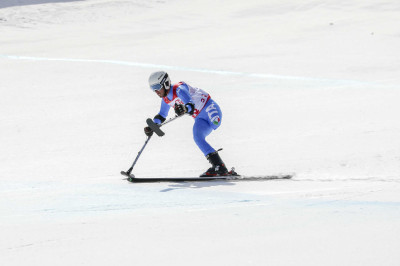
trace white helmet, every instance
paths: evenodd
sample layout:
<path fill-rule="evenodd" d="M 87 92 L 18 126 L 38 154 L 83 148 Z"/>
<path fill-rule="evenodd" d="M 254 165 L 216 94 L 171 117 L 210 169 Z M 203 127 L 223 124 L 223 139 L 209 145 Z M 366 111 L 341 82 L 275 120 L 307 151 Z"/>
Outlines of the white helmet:
<path fill-rule="evenodd" d="M 163 71 L 159 71 L 151 74 L 149 78 L 149 82 L 150 88 L 154 91 L 159 90 L 163 87 L 165 87 L 165 89 L 169 89 L 171 85 L 171 81 L 167 73 Z"/>

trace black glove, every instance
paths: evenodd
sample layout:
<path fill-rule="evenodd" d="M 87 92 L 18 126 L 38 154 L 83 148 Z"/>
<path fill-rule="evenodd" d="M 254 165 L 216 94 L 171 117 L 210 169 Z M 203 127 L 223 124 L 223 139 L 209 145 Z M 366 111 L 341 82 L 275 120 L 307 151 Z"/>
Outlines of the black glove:
<path fill-rule="evenodd" d="M 183 114 L 187 113 L 191 115 L 193 115 L 194 111 L 194 104 L 192 103 L 187 103 L 186 105 L 180 104 L 175 104 L 175 113 L 179 116 L 183 115 Z"/>
<path fill-rule="evenodd" d="M 176 102 L 174 109 L 175 109 L 175 113 L 179 116 L 180 116 L 184 115 L 187 111 L 187 110 L 186 106 L 182 104 L 177 104 Z"/>
<path fill-rule="evenodd" d="M 149 137 L 153 135 L 153 130 L 149 127 L 145 127 L 144 129 L 144 133 Z"/>

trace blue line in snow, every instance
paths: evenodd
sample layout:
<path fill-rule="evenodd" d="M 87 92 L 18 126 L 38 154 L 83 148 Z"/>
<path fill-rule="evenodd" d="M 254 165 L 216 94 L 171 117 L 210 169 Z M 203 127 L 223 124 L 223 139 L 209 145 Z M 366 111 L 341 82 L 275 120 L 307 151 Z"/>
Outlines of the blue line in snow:
<path fill-rule="evenodd" d="M 222 75 L 237 76 L 250 77 L 272 79 L 294 80 L 311 81 L 319 81 L 340 83 L 365 84 L 365 82 L 351 80 L 342 80 L 318 78 L 291 76 L 275 75 L 271 74 L 257 73 L 239 72 L 233 71 L 217 70 L 176 66 L 144 63 L 114 60 L 88 59 L 60 58 L 53 58 L 37 57 L 27 56 L 5 55 L 0 55 L 2 57 L 7 59 L 20 60 L 43 61 L 55 61 L 72 62 L 93 63 L 97 63 L 112 64 L 129 66 L 145 68 L 149 68 L 169 70 L 185 71 L 194 72 L 214 74 Z"/>

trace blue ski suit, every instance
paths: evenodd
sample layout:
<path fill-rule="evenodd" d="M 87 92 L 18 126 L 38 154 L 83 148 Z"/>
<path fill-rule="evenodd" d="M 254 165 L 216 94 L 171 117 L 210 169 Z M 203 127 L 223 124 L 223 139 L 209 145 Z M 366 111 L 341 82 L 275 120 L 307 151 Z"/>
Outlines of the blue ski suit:
<path fill-rule="evenodd" d="M 195 142 L 205 156 L 216 151 L 206 140 L 206 137 L 214 130 L 215 130 L 221 125 L 222 117 L 222 113 L 218 104 L 212 99 L 208 93 L 201 89 L 195 88 L 184 82 L 180 82 L 173 85 L 169 91 L 167 96 L 162 99 L 161 106 L 159 114 L 152 120 L 159 125 L 162 121 L 157 116 L 160 116 L 165 119 L 168 115 L 170 108 L 174 106 L 176 103 L 185 105 L 191 102 L 194 106 L 193 115 L 195 122 L 193 128 L 193 137 Z M 188 104 L 187 107 L 192 108 Z"/>

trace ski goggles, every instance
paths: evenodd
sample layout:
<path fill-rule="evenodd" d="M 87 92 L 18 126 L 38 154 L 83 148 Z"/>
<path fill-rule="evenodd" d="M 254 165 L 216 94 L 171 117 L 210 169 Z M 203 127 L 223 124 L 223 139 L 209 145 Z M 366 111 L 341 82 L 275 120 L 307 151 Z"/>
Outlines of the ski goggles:
<path fill-rule="evenodd" d="M 149 87 L 154 91 L 157 91 L 161 89 L 162 89 L 163 85 L 156 83 L 158 84 L 154 84 Z"/>

